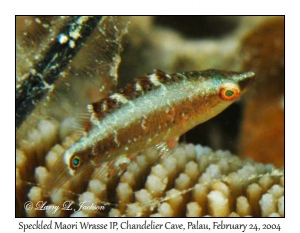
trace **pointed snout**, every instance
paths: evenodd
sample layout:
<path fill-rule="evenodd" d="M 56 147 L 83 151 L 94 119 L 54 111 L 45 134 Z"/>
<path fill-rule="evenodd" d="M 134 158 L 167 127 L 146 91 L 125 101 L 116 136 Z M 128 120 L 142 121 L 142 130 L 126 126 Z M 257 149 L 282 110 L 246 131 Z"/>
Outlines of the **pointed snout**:
<path fill-rule="evenodd" d="M 242 72 L 244 73 L 240 73 L 232 78 L 236 81 L 237 81 L 242 91 L 244 91 L 251 87 L 254 84 L 255 80 L 255 73 L 253 72 Z"/>

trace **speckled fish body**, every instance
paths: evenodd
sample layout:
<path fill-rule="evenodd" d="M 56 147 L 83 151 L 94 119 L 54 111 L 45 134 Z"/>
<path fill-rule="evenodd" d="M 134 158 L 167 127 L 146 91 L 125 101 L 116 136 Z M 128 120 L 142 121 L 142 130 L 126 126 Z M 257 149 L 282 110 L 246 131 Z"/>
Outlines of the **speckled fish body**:
<path fill-rule="evenodd" d="M 243 73 L 212 70 L 167 74 L 158 70 L 157 70 L 146 77 L 137 79 L 136 82 L 130 84 L 119 92 L 111 95 L 109 97 L 88 106 L 88 110 L 91 114 L 90 121 L 87 127 L 87 135 L 82 137 L 65 152 L 63 160 L 58 162 L 49 183 L 54 187 L 58 183 L 62 184 L 71 177 L 91 167 L 116 158 L 121 154 L 134 153 L 170 139 L 181 135 L 197 125 L 202 123 L 217 115 L 235 101 L 245 89 L 247 89 L 254 80 L 254 72 L 248 72 Z"/>

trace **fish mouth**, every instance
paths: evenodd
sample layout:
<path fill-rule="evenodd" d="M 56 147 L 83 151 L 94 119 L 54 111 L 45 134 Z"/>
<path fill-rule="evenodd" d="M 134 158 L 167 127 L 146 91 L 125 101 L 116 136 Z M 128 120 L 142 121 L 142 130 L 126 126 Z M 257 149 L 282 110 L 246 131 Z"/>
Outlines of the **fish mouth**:
<path fill-rule="evenodd" d="M 237 81 L 240 87 L 241 91 L 245 91 L 249 89 L 254 84 L 255 80 L 255 73 L 253 72 L 243 72 L 245 73 L 240 73 L 234 77 L 234 80 Z"/>

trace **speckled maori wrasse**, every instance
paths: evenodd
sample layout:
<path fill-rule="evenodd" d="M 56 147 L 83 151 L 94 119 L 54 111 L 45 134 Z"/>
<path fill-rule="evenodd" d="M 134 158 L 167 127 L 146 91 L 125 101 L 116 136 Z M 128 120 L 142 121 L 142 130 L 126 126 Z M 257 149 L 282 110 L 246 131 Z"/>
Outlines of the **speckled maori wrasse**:
<path fill-rule="evenodd" d="M 255 74 L 251 72 L 231 72 L 215 70 L 209 70 L 193 72 L 185 72 L 170 74 L 165 73 L 160 70 L 156 70 L 145 77 L 139 78 L 117 93 L 112 94 L 98 102 L 88 105 L 87 109 L 90 114 L 90 118 L 85 128 L 87 133 L 82 137 L 65 152 L 62 158 L 58 159 L 54 167 L 50 172 L 49 179 L 45 188 L 47 193 L 51 193 L 56 189 L 60 187 L 73 176 L 99 165 L 104 162 L 113 160 L 124 154 L 133 154 L 142 150 L 177 137 L 199 124 L 203 123 L 221 112 L 236 100 L 254 81 Z"/>

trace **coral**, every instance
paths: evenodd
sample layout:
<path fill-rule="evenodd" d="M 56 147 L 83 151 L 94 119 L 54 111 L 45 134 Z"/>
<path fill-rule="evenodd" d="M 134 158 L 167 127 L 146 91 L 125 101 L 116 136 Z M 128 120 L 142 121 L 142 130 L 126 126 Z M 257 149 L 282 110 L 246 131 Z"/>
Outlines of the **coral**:
<path fill-rule="evenodd" d="M 284 170 L 275 168 L 283 165 L 283 107 L 284 98 L 283 17 L 215 17 L 173 18 L 181 24 L 170 25 L 171 20 L 152 17 L 132 17 L 127 35 L 128 18 L 116 17 L 105 17 L 71 61 L 68 66 L 62 69 L 53 89 L 38 102 L 34 110 L 28 114 L 16 132 L 16 216 L 154 216 L 284 216 Z M 128 161 L 120 157 L 119 164 L 120 170 L 112 170 L 112 165 L 107 163 L 75 178 L 49 196 L 45 195 L 44 190 L 46 179 L 57 158 L 62 156 L 65 150 L 78 139 L 78 127 L 74 127 L 75 118 L 86 118 L 84 111 L 86 104 L 101 99 L 116 89 L 116 85 L 123 86 L 134 78 L 154 69 L 161 69 L 167 72 L 208 69 L 209 68 L 232 70 L 251 70 L 256 73 L 257 81 L 251 93 L 219 116 L 189 132 L 186 137 L 193 144 L 181 143 L 169 157 L 161 160 L 157 159 L 157 151 L 153 148 L 143 151 L 128 166 Z M 17 89 L 27 74 L 31 72 L 37 58 L 44 55 L 42 49 L 50 47 L 49 39 L 59 33 L 67 18 L 63 17 L 26 17 L 17 19 Z M 59 209 L 54 211 L 56 205 L 62 205 L 65 200 L 72 201 L 72 207 L 78 208 L 81 201 L 103 207 L 105 209 L 74 212 Z M 24 203 L 29 200 L 36 204 L 40 201 L 46 201 L 49 209 L 43 211 L 37 210 L 24 210 Z M 195 22 L 191 30 L 183 30 L 185 24 Z M 217 32 L 205 32 L 205 22 Z M 237 157 L 228 152 L 219 150 L 220 148 L 232 151 L 244 158 Z M 245 159 L 246 155 L 264 164 Z M 220 28 L 213 24 L 214 20 L 225 27 Z M 199 143 L 214 148 L 201 147 Z"/>
<path fill-rule="evenodd" d="M 88 175 L 88 179 L 76 177 L 48 197 L 43 196 L 43 186 L 54 162 L 76 139 L 67 138 L 62 145 L 57 144 L 50 149 L 45 158 L 45 165 L 36 167 L 33 178 L 29 176 L 26 157 L 32 154 L 37 154 L 44 149 L 34 143 L 41 140 L 46 141 L 58 134 L 58 128 L 54 122 L 42 122 L 44 126 L 37 130 L 35 140 L 32 145 L 34 149 L 30 150 L 29 148 L 17 151 L 17 196 L 19 215 L 32 216 L 46 216 L 50 217 L 65 216 L 108 216 L 112 217 L 123 216 L 150 216 L 154 217 L 163 216 L 219 216 L 284 216 L 284 175 L 283 170 L 278 170 L 272 165 L 265 165 L 249 160 L 242 160 L 227 151 L 214 151 L 207 147 L 189 144 L 180 144 L 167 158 L 157 161 L 157 151 L 151 148 L 141 153 L 130 163 L 125 171 L 111 177 L 110 172 L 110 164 L 106 163 L 99 167 L 95 168 L 92 174 Z M 81 201 L 88 205 L 96 205 L 105 208 L 98 210 L 81 210 L 77 212 L 59 210 L 54 213 L 51 209 L 46 211 L 36 210 L 22 210 L 23 204 L 29 200 L 36 206 L 40 201 L 48 201 L 46 205 L 55 206 L 62 206 L 66 200 L 72 201 L 74 209 L 78 209 Z M 53 131 L 52 135 L 42 133 L 45 126 Z M 29 187 L 28 180 L 40 185 Z"/>

